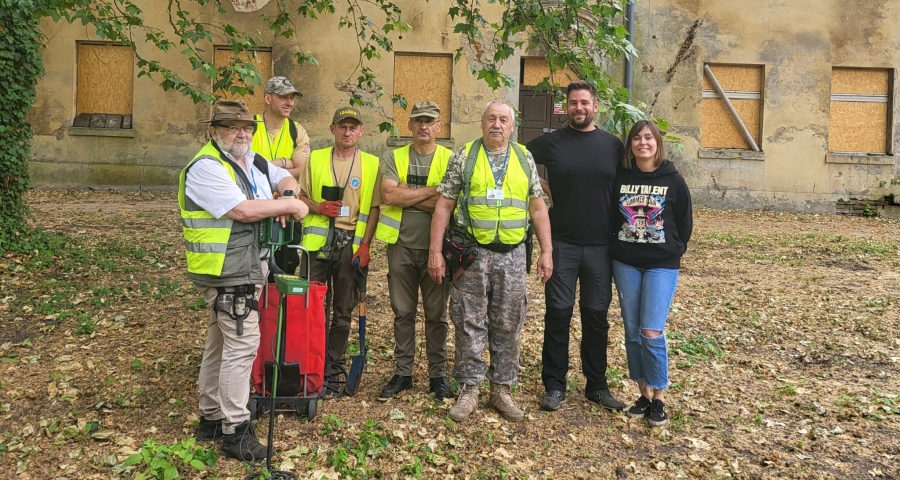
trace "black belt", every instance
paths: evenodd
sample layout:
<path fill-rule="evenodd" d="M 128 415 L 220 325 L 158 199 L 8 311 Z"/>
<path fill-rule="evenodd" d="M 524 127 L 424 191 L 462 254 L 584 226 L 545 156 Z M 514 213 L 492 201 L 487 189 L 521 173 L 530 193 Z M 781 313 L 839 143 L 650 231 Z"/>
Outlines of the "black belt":
<path fill-rule="evenodd" d="M 514 244 L 510 244 L 494 243 L 486 244 L 478 243 L 479 248 L 480 247 L 496 253 L 509 253 L 522 244 L 521 242 Z"/>

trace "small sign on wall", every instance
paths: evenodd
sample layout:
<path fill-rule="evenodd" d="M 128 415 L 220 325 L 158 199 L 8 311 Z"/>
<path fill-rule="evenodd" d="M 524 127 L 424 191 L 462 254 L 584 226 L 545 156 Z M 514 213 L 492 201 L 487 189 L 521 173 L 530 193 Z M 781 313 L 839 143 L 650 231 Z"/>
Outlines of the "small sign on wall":
<path fill-rule="evenodd" d="M 561 115 L 566 114 L 566 113 L 563 102 L 555 102 L 554 105 L 554 110 L 553 114 L 556 115 Z"/>

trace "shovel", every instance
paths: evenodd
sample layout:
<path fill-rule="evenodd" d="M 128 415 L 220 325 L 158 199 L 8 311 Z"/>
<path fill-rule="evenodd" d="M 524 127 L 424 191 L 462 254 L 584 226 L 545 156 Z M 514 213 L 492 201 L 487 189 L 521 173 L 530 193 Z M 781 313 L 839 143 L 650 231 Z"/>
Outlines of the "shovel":
<path fill-rule="evenodd" d="M 349 371 L 345 387 L 345 393 L 350 396 L 354 396 L 358 390 L 361 377 L 365 366 L 367 350 L 366 346 L 365 337 L 366 307 L 366 290 L 368 267 L 358 268 L 356 276 L 359 299 L 359 314 L 358 327 L 359 333 L 360 353 L 352 357 Z"/>

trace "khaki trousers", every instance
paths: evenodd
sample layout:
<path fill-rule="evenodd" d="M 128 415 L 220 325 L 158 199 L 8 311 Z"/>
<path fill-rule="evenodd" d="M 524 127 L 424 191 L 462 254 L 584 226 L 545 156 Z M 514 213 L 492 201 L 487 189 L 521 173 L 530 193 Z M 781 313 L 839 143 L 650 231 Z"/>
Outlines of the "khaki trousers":
<path fill-rule="evenodd" d="M 243 322 L 243 335 L 237 336 L 237 322 L 226 313 L 214 311 L 214 306 L 218 293 L 215 288 L 197 285 L 198 290 L 205 300 L 209 308 L 208 332 L 198 380 L 200 392 L 199 401 L 200 415 L 208 420 L 223 420 L 223 433 L 232 435 L 236 425 L 250 420 L 250 413 L 247 407 L 250 393 L 250 376 L 253 362 L 257 354 L 260 336 L 258 311 L 252 311 Z M 261 261 L 264 279 L 268 274 L 268 266 Z M 258 299 L 262 287 L 257 286 L 256 297 Z"/>
<path fill-rule="evenodd" d="M 428 250 L 411 249 L 392 243 L 387 249 L 389 269 L 387 274 L 391 306 L 394 314 L 395 359 L 397 364 L 396 375 L 411 376 L 415 357 L 415 328 L 419 291 L 421 290 L 424 315 L 425 344 L 429 378 L 446 377 L 448 321 L 445 314 L 449 290 L 449 281 L 439 285 L 432 280 L 427 271 Z"/>

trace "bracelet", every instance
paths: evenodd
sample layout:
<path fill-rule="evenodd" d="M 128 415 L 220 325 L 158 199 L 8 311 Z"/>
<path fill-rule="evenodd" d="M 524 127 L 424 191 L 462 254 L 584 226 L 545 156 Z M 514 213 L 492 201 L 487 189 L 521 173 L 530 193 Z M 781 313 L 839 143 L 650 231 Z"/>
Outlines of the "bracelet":
<path fill-rule="evenodd" d="M 286 161 L 285 159 L 281 159 L 282 161 L 282 168 L 286 168 Z"/>

